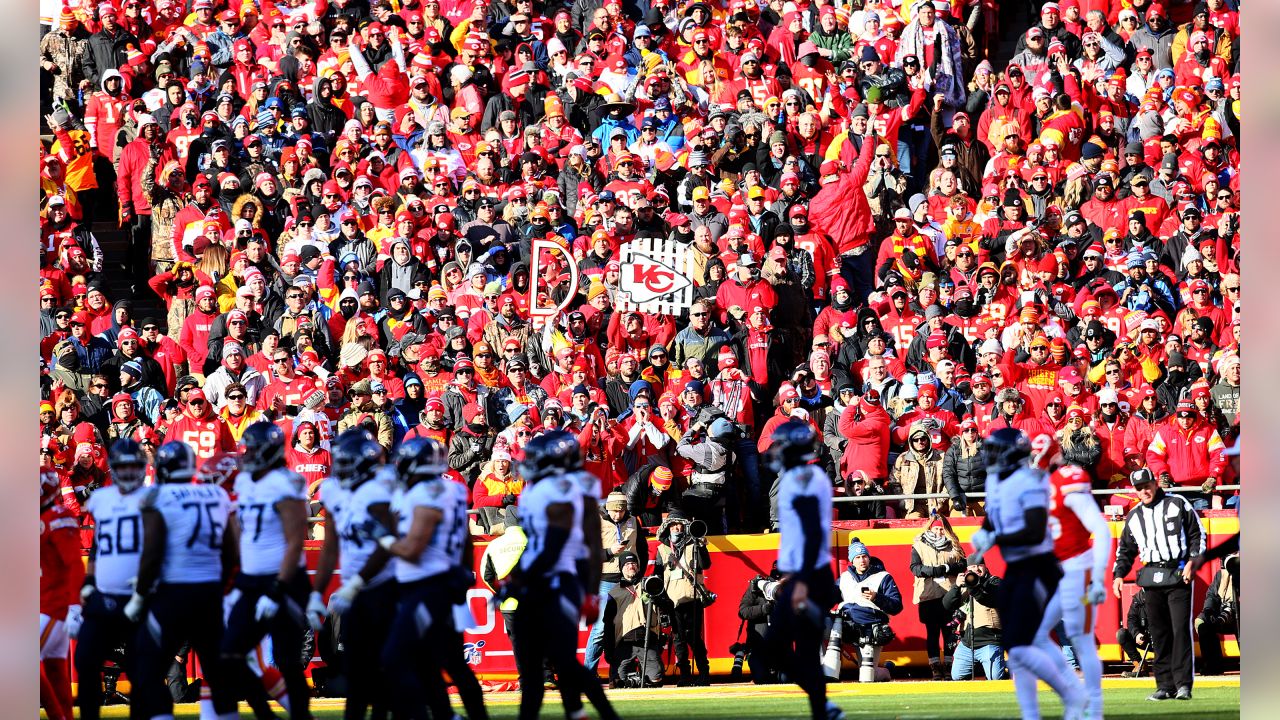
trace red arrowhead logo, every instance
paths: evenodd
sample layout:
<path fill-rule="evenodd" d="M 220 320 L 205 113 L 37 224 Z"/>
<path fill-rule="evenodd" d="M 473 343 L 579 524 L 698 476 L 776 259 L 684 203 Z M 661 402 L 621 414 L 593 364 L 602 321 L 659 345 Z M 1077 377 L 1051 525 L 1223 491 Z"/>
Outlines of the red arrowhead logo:
<path fill-rule="evenodd" d="M 632 256 L 632 262 L 622 267 L 622 290 L 628 293 L 630 301 L 638 304 L 648 302 L 665 296 L 672 295 L 691 284 L 691 280 L 682 273 L 664 262 L 648 256 L 636 254 Z"/>

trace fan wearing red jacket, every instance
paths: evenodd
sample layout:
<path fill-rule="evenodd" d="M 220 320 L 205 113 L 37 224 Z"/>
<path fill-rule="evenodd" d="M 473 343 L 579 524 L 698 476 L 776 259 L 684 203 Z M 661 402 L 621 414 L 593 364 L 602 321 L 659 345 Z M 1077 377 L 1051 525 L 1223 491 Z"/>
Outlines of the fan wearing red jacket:
<path fill-rule="evenodd" d="M 188 392 L 187 405 L 183 409 L 181 416 L 173 422 L 166 433 L 166 441 L 179 440 L 189 445 L 201 460 L 213 457 L 217 452 L 234 453 L 237 449 L 237 445 L 229 427 L 222 418 L 213 413 L 212 407 L 199 387 Z"/>
<path fill-rule="evenodd" d="M 905 445 L 909 435 L 909 430 L 914 423 L 933 421 L 935 426 L 930 434 L 933 441 L 933 448 L 944 454 L 950 446 L 951 438 L 960 433 L 959 420 L 953 412 L 937 406 L 938 387 L 930 382 L 919 387 L 918 406 L 913 410 L 904 414 L 897 419 L 893 437 L 895 444 Z"/>
<path fill-rule="evenodd" d="M 1165 486 L 1177 485 L 1185 487 L 1200 486 L 1203 493 L 1209 494 L 1224 475 L 1227 465 L 1225 445 L 1213 425 L 1204 420 L 1190 399 L 1182 399 L 1178 403 L 1174 420 L 1157 428 L 1145 455 L 1149 468 Z M 1208 509 L 1211 501 L 1206 497 L 1193 495 L 1187 496 L 1197 510 Z M 1215 504 L 1220 505 L 1220 498 L 1214 496 Z"/>
<path fill-rule="evenodd" d="M 881 486 L 888 475 L 887 462 L 890 444 L 890 417 L 881 405 L 881 397 L 879 391 L 870 388 L 856 403 L 845 408 L 838 421 L 839 434 L 848 439 L 840 464 L 841 476 L 846 478 L 853 473 L 862 472 L 874 483 Z"/>
<path fill-rule="evenodd" d="M 40 483 L 41 513 L 40 540 L 40 702 L 51 720 L 69 720 L 72 716 L 72 693 L 68 663 L 69 635 L 78 632 L 80 617 L 79 591 L 84 579 L 84 567 L 81 555 L 81 542 L 78 523 L 72 512 L 58 501 L 59 474 L 51 467 L 41 468 Z"/>
<path fill-rule="evenodd" d="M 330 451 L 320 446 L 320 434 L 315 422 L 303 421 L 295 426 L 292 442 L 285 449 L 286 466 L 303 477 L 306 481 L 309 496 L 318 499 L 318 492 L 321 482 L 329 475 L 332 462 Z"/>

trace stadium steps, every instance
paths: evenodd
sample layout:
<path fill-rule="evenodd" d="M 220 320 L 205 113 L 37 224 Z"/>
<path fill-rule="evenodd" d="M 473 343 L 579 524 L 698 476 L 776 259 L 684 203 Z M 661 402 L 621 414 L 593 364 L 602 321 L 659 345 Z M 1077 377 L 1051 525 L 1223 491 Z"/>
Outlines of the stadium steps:
<path fill-rule="evenodd" d="M 136 319 L 150 315 L 162 318 L 164 309 L 157 296 L 148 288 L 144 287 L 135 296 L 130 287 L 129 276 L 125 269 L 129 251 L 129 235 L 119 228 L 113 220 L 93 222 L 92 231 L 102 249 L 104 260 L 103 272 L 107 295 L 111 300 L 130 299 L 134 304 L 133 314 Z"/>

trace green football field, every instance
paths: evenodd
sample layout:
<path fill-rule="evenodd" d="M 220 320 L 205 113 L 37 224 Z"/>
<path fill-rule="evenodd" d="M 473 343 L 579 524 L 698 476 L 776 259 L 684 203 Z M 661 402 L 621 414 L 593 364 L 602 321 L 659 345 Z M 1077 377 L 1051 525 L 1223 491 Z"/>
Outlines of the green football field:
<path fill-rule="evenodd" d="M 1019 717 L 1011 682 L 903 682 L 862 685 L 847 683 L 830 686 L 830 696 L 852 718 L 967 720 L 1011 720 Z M 764 719 L 777 720 L 806 717 L 807 709 L 802 693 L 793 686 L 720 685 L 707 688 L 673 688 L 608 691 L 612 702 L 623 718 L 697 720 Z M 1132 718 L 1145 717 L 1215 719 L 1239 717 L 1239 677 L 1206 679 L 1197 683 L 1192 701 L 1147 702 L 1144 698 L 1154 690 L 1151 678 L 1134 680 L 1104 679 L 1105 718 Z M 493 720 L 515 718 L 519 693 L 495 693 L 485 696 Z M 312 710 L 316 718 L 333 719 L 341 717 L 341 700 L 321 699 L 313 701 Z M 1061 707 L 1052 692 L 1041 692 L 1042 714 L 1045 719 L 1061 717 Z M 549 690 L 541 717 L 556 720 L 564 717 L 556 691 Z M 176 718 L 198 718 L 195 705 L 178 706 Z M 127 717 L 126 707 L 105 707 L 103 717 Z M 454 695 L 455 712 L 462 709 Z M 242 717 L 253 717 L 246 709 Z"/>

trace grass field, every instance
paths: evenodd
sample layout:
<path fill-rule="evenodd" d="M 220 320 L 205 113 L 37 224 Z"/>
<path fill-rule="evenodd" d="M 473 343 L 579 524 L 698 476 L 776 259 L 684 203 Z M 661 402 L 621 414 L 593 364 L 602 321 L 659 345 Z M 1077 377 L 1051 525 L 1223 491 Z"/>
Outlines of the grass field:
<path fill-rule="evenodd" d="M 830 686 L 830 696 L 852 718 L 873 718 L 911 720 L 1002 720 L 1019 718 L 1011 681 L 981 682 L 903 682 L 868 685 L 846 683 Z M 805 718 L 807 710 L 802 693 L 793 686 L 723 685 L 703 688 L 609 691 L 610 699 L 623 718 L 642 720 L 729 720 Z M 1171 718 L 1222 719 L 1239 717 L 1239 677 L 1198 680 L 1192 701 L 1147 702 L 1144 698 L 1154 690 L 1152 680 L 1104 679 L 1107 718 Z M 515 718 L 519 693 L 495 693 L 485 696 L 493 720 Z M 321 699 L 312 702 L 313 715 L 326 720 L 341 717 L 341 700 Z M 541 718 L 558 719 L 564 717 L 556 691 L 548 691 Z M 1043 718 L 1060 718 L 1062 708 L 1050 691 L 1041 692 Z M 176 718 L 198 718 L 196 705 L 178 706 Z M 127 718 L 127 707 L 104 708 L 103 717 Z M 454 710 L 462 710 L 455 697 Z M 246 711 L 241 717 L 253 717 Z"/>

